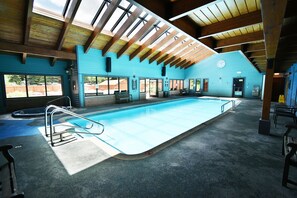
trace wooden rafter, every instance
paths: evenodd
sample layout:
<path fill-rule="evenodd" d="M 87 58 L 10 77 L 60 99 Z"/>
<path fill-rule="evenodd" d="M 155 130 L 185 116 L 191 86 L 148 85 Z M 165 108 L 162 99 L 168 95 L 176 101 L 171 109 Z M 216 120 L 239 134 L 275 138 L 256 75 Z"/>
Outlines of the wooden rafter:
<path fill-rule="evenodd" d="M 118 6 L 120 4 L 121 0 L 112 0 L 108 7 L 102 16 L 97 25 L 85 44 L 84 49 L 85 53 L 89 52 L 88 51 L 92 46 L 92 45 L 103 29 L 106 24 L 109 20 L 114 12 Z"/>
<path fill-rule="evenodd" d="M 246 51 L 247 52 L 252 52 L 265 50 L 265 47 L 264 42 L 260 42 L 262 43 L 250 44 L 249 43 Z"/>
<path fill-rule="evenodd" d="M 66 36 L 74 19 L 78 9 L 82 0 L 73 0 L 67 12 L 67 15 L 65 16 L 65 20 L 63 24 L 63 26 L 57 41 L 56 48 L 57 50 L 61 50 L 63 45 L 66 38 Z M 55 63 L 57 59 L 58 58 L 53 58 L 51 62 L 52 67 Z"/>
<path fill-rule="evenodd" d="M 118 59 L 126 50 L 128 50 L 131 45 L 132 45 L 142 37 L 153 25 L 156 21 L 156 18 L 152 17 L 131 39 L 121 48 L 117 54 Z"/>
<path fill-rule="evenodd" d="M 143 55 L 140 58 L 140 62 L 141 62 L 146 58 L 152 54 L 154 52 L 167 43 L 176 35 L 177 35 L 178 32 L 175 30 L 172 32 L 164 38 L 151 49 Z"/>
<path fill-rule="evenodd" d="M 27 0 L 26 15 L 24 21 L 24 34 L 23 43 L 24 45 L 28 45 L 30 32 L 31 26 L 32 15 L 33 5 L 33 0 Z M 26 62 L 27 55 L 28 54 L 24 53 L 22 55 L 22 63 L 25 64 Z"/>
<path fill-rule="evenodd" d="M 235 46 L 234 46 L 222 48 L 221 52 L 224 53 L 225 52 L 229 52 L 233 51 L 242 50 L 242 46 L 241 45 L 237 45 Z"/>
<path fill-rule="evenodd" d="M 205 26 L 201 28 L 201 34 L 199 38 L 200 39 L 212 36 L 216 34 L 221 33 L 232 30 L 248 26 L 262 22 L 261 13 L 261 11 L 259 10 L 254 12 L 253 12 L 238 16 L 238 17 L 231 18 L 226 20 L 211 24 L 212 25 Z"/>
<path fill-rule="evenodd" d="M 196 48 L 196 47 L 200 45 L 197 43 L 193 43 L 195 44 L 190 45 L 181 51 L 177 54 L 171 57 L 170 59 L 166 60 L 164 64 L 166 64 L 164 65 L 170 64 L 175 61 L 180 57 L 181 57 L 185 55 Z"/>
<path fill-rule="evenodd" d="M 263 24 L 264 38 L 265 42 L 266 54 L 267 59 L 273 59 L 275 58 L 279 40 L 281 32 L 282 25 L 284 18 L 287 2 L 287 0 L 261 0 L 262 14 Z"/>
<path fill-rule="evenodd" d="M 204 48 L 200 46 L 196 48 L 191 51 L 179 59 L 179 61 L 174 61 L 171 65 L 173 66 L 174 64 L 177 68 L 179 64 L 180 65 L 181 62 L 183 62 L 183 60 L 192 59 L 190 58 L 194 57 L 200 53 L 203 49 Z"/>
<path fill-rule="evenodd" d="M 164 56 L 156 62 L 158 63 L 156 64 L 160 64 L 160 63 L 165 61 L 166 60 L 171 57 L 174 57 L 175 53 L 176 54 L 185 48 L 191 43 L 194 41 L 191 39 L 190 39 L 180 45 L 174 49 L 174 51 L 168 54 L 167 55 L 169 56 Z M 165 62 L 164 64 L 166 65 Z"/>
<path fill-rule="evenodd" d="M 45 57 L 49 57 L 61 59 L 76 60 L 76 54 L 74 53 L 67 52 L 56 50 L 45 49 L 45 48 L 29 46 L 11 43 L 4 42 L 0 42 L 0 51 L 8 52 L 13 53 L 25 53 L 31 55 Z"/>
<path fill-rule="evenodd" d="M 260 41 L 264 39 L 263 32 L 261 31 L 257 31 L 257 32 L 246 34 L 225 39 L 219 40 L 217 42 L 217 47 L 216 45 L 215 49 L 223 48 L 224 47 L 228 47 L 236 45 L 246 44 L 247 43 L 256 41 Z"/>
<path fill-rule="evenodd" d="M 155 34 L 154 34 L 148 39 L 139 47 L 130 55 L 129 59 L 131 60 L 136 56 L 143 50 L 148 47 L 148 46 L 152 44 L 165 32 L 170 28 L 168 27 L 170 26 L 164 25 L 158 30 L 157 30 Z"/>
<path fill-rule="evenodd" d="M 171 43 L 156 55 L 152 57 L 149 61 L 151 63 L 164 55 L 170 50 L 175 49 L 179 43 L 181 43 L 186 37 L 187 36 L 183 35 L 181 36 Z"/>
<path fill-rule="evenodd" d="M 249 57 L 251 58 L 260 57 L 264 57 L 265 58 L 266 57 L 265 52 L 265 50 L 261 51 L 252 52 Z"/>
<path fill-rule="evenodd" d="M 102 51 L 102 55 L 104 56 L 115 43 L 116 42 L 118 41 L 125 32 L 133 23 L 141 13 L 143 11 L 139 8 L 136 8 L 132 13 L 127 19 L 117 32 L 112 38 L 105 46 Z"/>

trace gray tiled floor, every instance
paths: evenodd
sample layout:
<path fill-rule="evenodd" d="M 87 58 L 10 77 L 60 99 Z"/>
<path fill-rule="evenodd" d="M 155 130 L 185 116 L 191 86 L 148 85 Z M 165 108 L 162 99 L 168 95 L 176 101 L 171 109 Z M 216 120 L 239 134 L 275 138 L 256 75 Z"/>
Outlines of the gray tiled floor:
<path fill-rule="evenodd" d="M 261 115 L 261 101 L 255 100 L 243 100 L 236 110 L 213 122 L 180 141 L 153 154 L 143 159 L 135 160 L 124 160 L 112 157 L 70 176 L 57 156 L 41 135 L 11 138 L 0 140 L 0 144 L 9 143 L 22 146 L 13 150 L 11 154 L 15 155 L 19 189 L 25 192 L 25 197 L 151 197 L 297 197 L 297 187 L 285 188 L 281 186 L 281 179 L 284 159 L 281 153 L 281 136 L 284 131 L 284 125 L 288 120 L 284 118 L 279 118 L 279 124 L 277 128 L 271 127 L 271 135 L 267 136 L 258 134 L 258 122 Z M 292 167 L 291 177 L 297 180 L 297 170 Z M 42 124 L 42 120 L 32 120 L 31 125 Z M 79 110 L 85 112 L 90 110 Z M 106 106 L 100 109 L 107 109 Z"/>

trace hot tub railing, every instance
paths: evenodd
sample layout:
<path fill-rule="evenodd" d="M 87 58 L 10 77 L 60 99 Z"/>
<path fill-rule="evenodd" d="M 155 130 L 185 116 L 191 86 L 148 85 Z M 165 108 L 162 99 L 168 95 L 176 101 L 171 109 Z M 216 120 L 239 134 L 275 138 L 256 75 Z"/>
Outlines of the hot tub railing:
<path fill-rule="evenodd" d="M 221 113 L 224 113 L 225 109 L 225 106 L 230 103 L 232 103 L 231 111 L 232 110 L 235 108 L 235 100 L 229 100 L 229 101 L 225 103 L 222 105 L 221 106 Z"/>
<path fill-rule="evenodd" d="M 60 139 L 62 142 L 63 138 L 63 134 L 66 133 L 86 134 L 93 135 L 101 135 L 104 131 L 104 125 L 101 123 L 90 119 L 75 113 L 66 109 L 59 107 L 55 105 L 50 105 L 46 107 L 45 114 L 45 134 L 46 136 L 50 135 L 50 137 L 51 145 L 54 146 L 53 136 L 56 135 L 60 135 Z M 90 126 L 84 126 L 86 127 L 81 126 L 77 126 L 67 125 L 58 124 L 54 125 L 54 114 L 57 112 L 61 112 L 71 116 L 77 118 L 88 121 L 90 124 Z M 69 130 L 65 130 L 61 132 L 56 132 L 55 129 L 56 126 L 67 126 Z M 97 133 L 98 132 L 94 132 L 90 130 L 98 125 L 101 127 L 101 131 Z M 50 109 L 54 109 L 50 112 L 49 117 L 49 121 L 48 118 L 48 110 Z M 49 122 L 50 120 L 49 125 L 50 133 L 48 133 L 48 120 Z"/>
<path fill-rule="evenodd" d="M 72 108 L 71 100 L 69 96 L 63 96 L 58 98 L 57 98 L 47 102 L 46 106 L 52 105 L 50 104 L 52 103 L 59 100 L 67 98 L 68 100 L 68 104 L 70 105 L 66 107 L 70 109 Z"/>

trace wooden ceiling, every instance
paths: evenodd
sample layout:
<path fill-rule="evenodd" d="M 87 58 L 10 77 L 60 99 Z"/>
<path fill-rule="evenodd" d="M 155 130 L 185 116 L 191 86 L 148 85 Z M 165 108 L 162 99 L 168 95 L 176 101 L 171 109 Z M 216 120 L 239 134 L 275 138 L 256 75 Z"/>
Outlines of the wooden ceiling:
<path fill-rule="evenodd" d="M 297 60 L 297 11 L 297 0 L 179 0 L 61 0 L 56 2 L 64 2 L 63 12 L 59 15 L 38 5 L 41 0 L 0 0 L 0 51 L 20 54 L 21 61 L 25 64 L 27 56 L 36 56 L 49 57 L 52 65 L 59 59 L 76 60 L 75 45 L 83 45 L 86 53 L 91 48 L 101 49 L 104 56 L 108 51 L 116 53 L 118 58 L 125 54 L 129 56 L 130 60 L 139 57 L 140 61 L 147 60 L 151 63 L 155 61 L 159 64 L 163 64 L 183 68 L 187 68 L 216 53 L 241 50 L 260 73 L 266 71 L 267 59 L 274 60 L 276 72 L 283 72 Z M 88 23 L 84 23 L 81 17 L 81 13 L 90 18 Z M 111 23 L 115 23 L 112 28 L 107 28 Z M 86 7 L 88 12 L 83 13 Z"/>
<path fill-rule="evenodd" d="M 227 52 L 237 50 L 241 50 L 255 67 L 261 72 L 266 72 L 267 59 L 272 59 L 275 64 L 275 72 L 285 72 L 291 65 L 297 61 L 297 30 L 296 26 L 297 22 L 297 0 L 201 0 L 197 1 L 187 0 L 177 0 L 173 1 L 167 0 L 153 0 L 149 1 L 141 0 L 135 0 L 134 2 L 148 9 L 206 45 L 218 52 Z"/>
<path fill-rule="evenodd" d="M 27 56 L 36 56 L 49 57 L 52 65 L 59 59 L 76 60 L 75 46 L 80 45 L 84 46 L 84 51 L 88 52 L 90 48 L 101 49 L 104 57 L 108 51 L 116 53 L 118 58 L 125 54 L 129 56 L 130 60 L 138 56 L 141 61 L 148 59 L 150 64 L 155 61 L 159 64 L 163 64 L 183 68 L 187 68 L 211 55 L 217 52 L 176 28 L 163 19 L 157 16 L 153 16 L 147 12 L 140 6 L 136 6 L 131 2 L 124 0 L 64 0 L 56 1 L 57 4 L 63 2 L 63 11 L 60 15 L 53 10 L 48 9 L 41 5 L 42 0 L 0 0 L 0 51 L 20 54 L 21 61 L 25 64 Z M 86 16 L 92 19 L 90 23 L 84 23 Z M 112 28 L 109 24 L 113 24 Z"/>

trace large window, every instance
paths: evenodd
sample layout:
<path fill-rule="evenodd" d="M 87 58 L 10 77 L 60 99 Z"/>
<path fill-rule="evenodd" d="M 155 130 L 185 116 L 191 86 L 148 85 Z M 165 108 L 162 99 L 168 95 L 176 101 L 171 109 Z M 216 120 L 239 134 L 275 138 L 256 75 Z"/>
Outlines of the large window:
<path fill-rule="evenodd" d="M 120 77 L 114 77 L 96 76 L 85 76 L 84 79 L 84 88 L 85 96 L 104 95 L 110 94 L 114 94 L 115 91 L 128 91 L 128 78 Z"/>
<path fill-rule="evenodd" d="M 201 90 L 201 80 L 200 79 L 196 79 L 196 92 L 200 92 Z"/>
<path fill-rule="evenodd" d="M 189 90 L 194 90 L 194 79 L 190 79 L 189 82 Z"/>
<path fill-rule="evenodd" d="M 58 96 L 63 95 L 62 87 L 62 83 L 61 76 L 53 76 L 31 75 L 22 75 L 13 74 L 9 75 L 4 75 L 5 82 L 6 98 L 32 97 L 49 96 Z"/>
<path fill-rule="evenodd" d="M 158 79 L 158 91 L 163 91 L 163 80 L 162 79 Z"/>
<path fill-rule="evenodd" d="M 141 93 L 145 93 L 146 91 L 146 79 L 140 79 L 140 91 Z"/>
<path fill-rule="evenodd" d="M 184 85 L 183 80 L 170 80 L 170 90 L 179 90 L 184 88 Z"/>
<path fill-rule="evenodd" d="M 207 79 L 203 79 L 203 92 L 208 92 L 208 90 L 209 80 Z"/>

